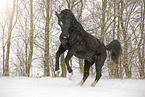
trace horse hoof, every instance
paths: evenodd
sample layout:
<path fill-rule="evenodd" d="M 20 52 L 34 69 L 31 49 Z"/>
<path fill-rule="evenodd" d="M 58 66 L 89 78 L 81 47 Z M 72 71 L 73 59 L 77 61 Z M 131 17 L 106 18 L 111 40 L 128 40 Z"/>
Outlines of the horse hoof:
<path fill-rule="evenodd" d="M 69 73 L 68 76 L 69 80 L 72 80 L 73 73 Z"/>
<path fill-rule="evenodd" d="M 98 81 L 94 81 L 91 85 L 91 87 L 95 87 L 95 86 L 97 82 Z"/>
<path fill-rule="evenodd" d="M 59 68 L 55 68 L 55 71 L 59 71 Z"/>
<path fill-rule="evenodd" d="M 70 73 L 72 73 L 74 71 L 71 69 L 67 71 Z"/>
<path fill-rule="evenodd" d="M 82 79 L 81 82 L 77 85 L 82 86 L 83 86 L 84 82 Z"/>
<path fill-rule="evenodd" d="M 60 75 L 60 70 L 56 70 L 58 71 L 55 71 L 55 77 L 59 77 L 60 76 L 59 73 Z"/>

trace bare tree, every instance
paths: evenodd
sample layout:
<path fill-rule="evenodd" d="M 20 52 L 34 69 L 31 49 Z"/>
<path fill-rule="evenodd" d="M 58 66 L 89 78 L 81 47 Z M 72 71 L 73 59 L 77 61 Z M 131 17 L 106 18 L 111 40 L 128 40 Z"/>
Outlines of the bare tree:
<path fill-rule="evenodd" d="M 145 78 L 145 74 L 144 70 L 145 66 L 144 68 L 145 64 L 144 66 L 145 62 L 145 35 L 144 31 L 145 27 L 144 25 L 145 21 L 145 1 L 143 0 L 141 6 L 141 21 L 140 26 L 141 38 L 138 44 L 138 54 L 140 65 L 139 74 L 140 72 L 140 78 L 143 78 L 141 79 Z M 142 49 L 141 47 L 142 44 Z"/>
<path fill-rule="evenodd" d="M 45 19 L 46 17 L 45 21 L 46 19 L 45 32 L 45 43 L 44 56 L 44 76 L 50 76 L 49 62 L 50 61 L 49 58 L 49 33 L 50 29 L 49 31 L 50 19 L 50 4 L 51 0 L 46 0 L 46 3 L 44 0 L 45 4 L 44 2 L 45 5 L 46 15 Z"/>
<path fill-rule="evenodd" d="M 110 40 L 114 39 L 112 40 L 117 39 L 115 37 L 117 36 L 116 29 L 116 23 L 117 13 L 116 9 L 117 11 L 117 4 L 116 0 L 111 0 L 109 3 L 110 8 L 112 6 L 111 10 L 112 8 L 113 12 L 113 15 L 112 13 L 113 17 L 113 22 L 112 31 L 110 32 L 114 32 L 112 34 L 112 39 Z M 107 62 L 109 70 L 109 76 L 112 78 L 118 78 L 119 76 L 119 69 L 118 64 L 117 64 L 111 60 L 110 56 L 109 55 Z"/>
<path fill-rule="evenodd" d="M 126 76 L 129 78 L 131 78 L 131 68 L 130 70 L 129 65 L 128 61 L 129 63 L 128 58 L 128 41 L 127 37 L 128 39 L 127 35 L 127 31 L 125 26 L 124 23 L 123 17 L 124 13 L 123 13 L 125 9 L 125 2 L 121 1 L 121 13 L 120 17 L 121 25 L 123 35 L 124 45 L 124 49 L 123 47 L 124 52 L 122 53 L 124 53 L 123 60 L 123 65 L 125 69 Z"/>
<path fill-rule="evenodd" d="M 102 0 L 102 14 L 101 27 L 101 40 L 104 41 L 105 29 L 105 25 L 106 27 L 105 23 L 106 11 L 107 4 L 107 0 Z"/>
<path fill-rule="evenodd" d="M 10 21 L 8 25 L 8 35 L 6 47 L 7 47 L 6 50 L 6 55 L 5 64 L 3 68 L 4 68 L 3 71 L 4 69 L 3 74 L 5 76 L 9 76 L 9 61 L 10 55 L 9 57 L 10 53 L 10 49 L 11 41 L 12 31 L 14 27 L 13 22 L 15 13 L 16 1 L 17 0 L 13 0 L 13 5 L 12 12 L 10 17 Z M 3 55 L 3 57 L 4 57 L 4 56 Z M 3 61 L 4 61 L 4 60 L 3 59 Z"/>
<path fill-rule="evenodd" d="M 121 36 L 120 25 L 120 1 L 115 2 L 117 3 L 117 20 L 118 18 L 117 25 L 117 39 L 120 40 L 121 39 L 120 34 Z M 122 71 L 123 73 L 122 69 L 121 56 L 120 58 L 120 63 L 119 64 L 120 68 L 118 69 L 120 69 L 119 74 L 121 76 L 119 76 L 122 80 L 123 76 Z"/>
<path fill-rule="evenodd" d="M 64 54 L 62 54 L 61 57 L 61 63 L 62 75 L 60 76 L 65 77 L 66 77 L 67 72 L 64 59 Z"/>
<path fill-rule="evenodd" d="M 29 41 L 29 50 L 28 61 L 26 62 L 28 62 L 26 66 L 26 73 L 29 78 L 30 75 L 30 70 L 32 61 L 33 51 L 34 38 L 33 34 L 34 36 L 34 30 L 33 17 L 33 0 L 30 0 L 30 28 Z"/>

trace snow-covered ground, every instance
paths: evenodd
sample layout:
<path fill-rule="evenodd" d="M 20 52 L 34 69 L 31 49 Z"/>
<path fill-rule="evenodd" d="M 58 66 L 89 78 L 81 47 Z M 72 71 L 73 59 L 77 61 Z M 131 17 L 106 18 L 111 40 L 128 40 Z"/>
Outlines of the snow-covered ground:
<path fill-rule="evenodd" d="M 122 80 L 120 79 L 101 79 L 95 87 L 91 87 L 90 85 L 93 81 L 93 79 L 89 78 L 88 79 L 84 85 L 85 86 L 79 86 L 77 85 L 81 79 L 74 79 L 70 80 L 67 78 L 51 78 L 53 77 L 47 78 L 35 78 L 17 77 L 13 77 L 15 78 L 9 77 L 0 77 L 0 97 L 145 97 L 145 80 L 127 79 Z"/>

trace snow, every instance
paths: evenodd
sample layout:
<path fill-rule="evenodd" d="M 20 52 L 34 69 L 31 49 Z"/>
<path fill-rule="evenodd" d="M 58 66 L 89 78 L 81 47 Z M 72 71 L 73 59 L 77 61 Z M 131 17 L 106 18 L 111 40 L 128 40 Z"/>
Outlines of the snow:
<path fill-rule="evenodd" d="M 81 78 L 74 79 L 70 80 L 67 78 L 55 78 L 49 77 L 39 78 L 35 78 L 29 77 L 31 78 L 23 77 L 0 77 L 0 97 L 145 97 L 145 80 L 129 79 L 123 79 L 125 80 L 117 79 L 100 79 L 100 80 L 95 87 L 92 87 L 90 86 L 93 81 L 93 79 L 92 78 L 88 78 L 88 79 L 83 86 L 79 86 L 77 85 L 81 79 Z"/>

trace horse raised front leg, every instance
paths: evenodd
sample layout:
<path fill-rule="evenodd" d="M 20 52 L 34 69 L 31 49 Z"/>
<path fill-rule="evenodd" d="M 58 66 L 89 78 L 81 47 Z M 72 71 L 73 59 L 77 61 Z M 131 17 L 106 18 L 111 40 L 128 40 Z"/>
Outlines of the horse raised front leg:
<path fill-rule="evenodd" d="M 65 59 L 65 64 L 66 62 L 67 69 L 69 73 L 72 73 L 72 69 L 69 64 L 69 61 L 73 55 L 74 54 L 70 51 L 69 50 Z"/>
<path fill-rule="evenodd" d="M 66 50 L 62 45 L 62 43 L 59 47 L 59 48 L 56 54 L 56 60 L 55 67 L 55 71 L 58 71 L 59 69 L 59 59 L 60 55 L 66 51 Z"/>

